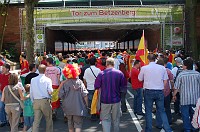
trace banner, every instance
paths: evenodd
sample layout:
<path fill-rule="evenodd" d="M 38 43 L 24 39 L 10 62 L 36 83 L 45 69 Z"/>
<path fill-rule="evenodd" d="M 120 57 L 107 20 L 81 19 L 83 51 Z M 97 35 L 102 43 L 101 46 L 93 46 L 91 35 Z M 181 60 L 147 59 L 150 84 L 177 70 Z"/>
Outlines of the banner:
<path fill-rule="evenodd" d="M 136 12 L 133 7 L 131 10 L 131 8 L 125 9 L 127 8 L 122 9 L 118 8 L 120 9 L 116 8 L 103 9 L 99 8 L 101 9 L 92 9 L 88 10 L 78 9 L 79 10 L 75 9 L 70 9 L 71 15 L 73 17 L 134 17 L 136 16 Z"/>

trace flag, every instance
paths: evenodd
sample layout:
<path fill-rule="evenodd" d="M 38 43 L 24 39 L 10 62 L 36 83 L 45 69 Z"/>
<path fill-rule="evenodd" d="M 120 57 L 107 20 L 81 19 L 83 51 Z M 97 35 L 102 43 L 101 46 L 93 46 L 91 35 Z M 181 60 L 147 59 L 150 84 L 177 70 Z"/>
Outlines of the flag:
<path fill-rule="evenodd" d="M 148 64 L 147 55 L 148 57 L 148 51 L 145 44 L 144 30 L 143 29 L 143 34 L 140 41 L 137 52 L 136 53 L 135 59 L 138 60 L 140 60 L 141 64 L 141 66 L 143 66 L 147 64 Z"/>
<path fill-rule="evenodd" d="M 54 85 L 52 85 L 53 90 L 52 97 L 51 101 L 52 109 L 53 110 L 60 107 L 60 100 L 58 96 L 59 92 L 59 88 L 58 90 L 59 87 Z"/>
<path fill-rule="evenodd" d="M 92 99 L 91 108 L 90 114 L 98 114 L 100 111 L 100 101 L 101 91 L 99 90 L 95 90 L 94 94 Z"/>
<path fill-rule="evenodd" d="M 175 54 L 170 53 L 169 57 L 167 58 L 169 58 L 169 62 L 171 62 L 174 67 L 175 64 L 175 59 L 174 61 L 175 55 Z"/>

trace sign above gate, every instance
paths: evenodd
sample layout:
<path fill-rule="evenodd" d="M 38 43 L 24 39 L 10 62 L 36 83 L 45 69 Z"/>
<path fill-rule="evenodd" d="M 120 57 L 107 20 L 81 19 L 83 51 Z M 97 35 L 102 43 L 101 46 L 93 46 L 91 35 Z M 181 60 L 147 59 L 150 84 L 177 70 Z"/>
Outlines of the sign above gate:
<path fill-rule="evenodd" d="M 156 6 L 146 6 L 118 7 L 80 7 L 54 8 L 36 8 L 34 12 L 34 15 L 36 22 L 37 25 L 43 25 L 51 23 L 61 24 L 80 23 L 117 23 L 122 22 L 120 23 L 127 22 L 150 22 L 154 21 L 165 22 L 182 22 L 183 20 L 183 6 L 158 6 L 154 5 Z M 172 20 L 170 19 L 173 18 Z"/>
<path fill-rule="evenodd" d="M 80 10 L 72 9 L 70 10 L 72 17 L 123 17 L 121 16 L 126 17 L 135 17 L 136 15 L 136 11 L 133 9 L 127 8 L 129 9 L 123 8 L 125 9 L 115 9 L 109 8 L 111 9 L 100 9 L 88 10 L 84 10 L 78 9 Z"/>

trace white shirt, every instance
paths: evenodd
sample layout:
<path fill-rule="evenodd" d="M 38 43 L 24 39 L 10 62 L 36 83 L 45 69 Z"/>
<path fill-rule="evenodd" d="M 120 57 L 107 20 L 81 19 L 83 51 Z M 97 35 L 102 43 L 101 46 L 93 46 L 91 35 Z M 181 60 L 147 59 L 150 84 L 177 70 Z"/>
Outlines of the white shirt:
<path fill-rule="evenodd" d="M 87 84 L 87 90 L 95 90 L 94 86 L 95 80 L 98 75 L 101 71 L 100 69 L 95 67 L 96 66 L 89 66 L 92 68 L 90 69 L 91 68 L 87 68 L 85 71 L 83 78 L 86 80 Z M 94 74 L 92 72 L 91 70 L 92 69 L 94 73 Z M 95 74 L 95 77 L 94 75 Z"/>
<path fill-rule="evenodd" d="M 146 89 L 156 90 L 160 90 L 164 89 L 164 83 L 163 81 L 168 79 L 168 75 L 166 70 L 164 66 L 159 65 L 154 62 L 150 62 L 149 65 L 145 66 L 142 67 L 140 72 L 138 78 L 140 81 L 144 81 L 143 87 Z"/>
<path fill-rule="evenodd" d="M 52 83 L 51 79 L 45 76 L 45 74 L 40 74 L 36 77 L 31 79 L 30 92 L 30 97 L 32 101 L 35 99 L 51 98 L 51 95 L 50 97 L 49 92 L 53 92 Z"/>
<path fill-rule="evenodd" d="M 115 58 L 114 61 L 114 68 L 119 70 L 119 66 L 122 62 L 123 63 L 125 62 L 121 59 Z"/>
<path fill-rule="evenodd" d="M 172 73 L 175 79 L 178 69 L 178 67 L 174 67 L 171 72 L 172 72 Z"/>

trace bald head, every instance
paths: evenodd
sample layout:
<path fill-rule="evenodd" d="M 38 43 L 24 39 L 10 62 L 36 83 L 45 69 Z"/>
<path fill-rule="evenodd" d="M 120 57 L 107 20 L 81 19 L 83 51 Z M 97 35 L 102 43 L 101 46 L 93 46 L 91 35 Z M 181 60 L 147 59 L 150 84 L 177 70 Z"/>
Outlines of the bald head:
<path fill-rule="evenodd" d="M 110 66 L 114 67 L 114 58 L 108 58 L 106 61 L 106 65 L 107 67 Z"/>
<path fill-rule="evenodd" d="M 46 70 L 46 66 L 42 64 L 40 65 L 39 65 L 38 69 L 40 74 L 44 74 Z"/>

